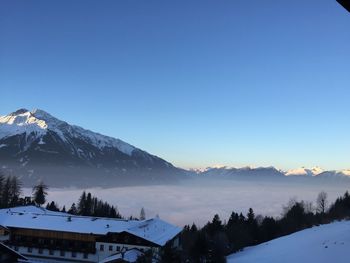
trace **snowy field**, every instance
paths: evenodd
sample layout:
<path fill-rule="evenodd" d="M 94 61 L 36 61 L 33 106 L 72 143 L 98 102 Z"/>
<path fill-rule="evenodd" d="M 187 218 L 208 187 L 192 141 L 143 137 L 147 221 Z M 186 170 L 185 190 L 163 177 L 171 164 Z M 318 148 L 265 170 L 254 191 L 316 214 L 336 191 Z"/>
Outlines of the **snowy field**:
<path fill-rule="evenodd" d="M 313 181 L 306 183 L 302 181 L 275 182 L 269 181 L 253 181 L 220 180 L 216 181 L 208 181 L 204 182 L 192 181 L 179 185 L 125 187 L 105 189 L 97 188 L 85 189 L 94 195 L 118 207 L 119 212 L 125 216 L 138 216 L 142 207 L 145 208 L 147 217 L 158 215 L 162 218 L 180 226 L 194 223 L 202 225 L 212 218 L 217 212 L 223 220 L 227 219 L 232 211 L 247 213 L 248 208 L 252 207 L 256 214 L 279 216 L 282 211 L 282 207 L 292 198 L 299 200 L 315 201 L 318 193 L 322 190 L 327 191 L 330 202 L 339 196 L 344 194 L 346 190 L 350 189 L 350 180 L 346 182 L 329 183 Z M 50 189 L 48 199 L 50 201 L 54 200 L 62 207 L 64 204 L 68 209 L 73 202 L 76 202 L 84 189 Z M 31 194 L 31 189 L 24 189 L 24 194 Z"/>
<path fill-rule="evenodd" d="M 344 263 L 349 262 L 350 238 L 350 221 L 344 221 L 342 222 L 337 222 L 297 232 L 290 235 L 273 240 L 253 247 L 249 247 L 238 253 L 230 255 L 227 259 L 227 263 L 251 263 L 255 262 L 264 263 L 293 263 L 297 262 L 338 263 Z"/>

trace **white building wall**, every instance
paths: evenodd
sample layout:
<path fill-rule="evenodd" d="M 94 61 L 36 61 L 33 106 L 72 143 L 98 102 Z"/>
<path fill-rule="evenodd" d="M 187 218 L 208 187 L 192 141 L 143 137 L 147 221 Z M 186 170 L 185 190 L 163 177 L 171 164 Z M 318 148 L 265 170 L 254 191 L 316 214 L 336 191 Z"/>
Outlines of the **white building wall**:
<path fill-rule="evenodd" d="M 152 248 L 147 246 L 130 245 L 118 243 L 112 243 L 100 242 L 96 242 L 96 252 L 98 259 L 98 260 L 102 260 L 110 256 L 120 252 L 135 248 L 140 250 L 142 251 L 146 251 Z M 103 250 L 100 249 L 103 248 Z"/>
<path fill-rule="evenodd" d="M 11 236 L 7 235 L 0 235 L 0 241 L 3 241 L 1 242 L 9 240 L 9 237 Z"/>
<path fill-rule="evenodd" d="M 68 262 L 84 262 L 88 263 L 93 262 L 98 262 L 97 254 L 86 254 L 79 252 L 74 253 L 73 255 L 71 251 L 64 251 L 63 250 L 64 254 L 61 254 L 61 250 L 51 250 L 51 255 L 49 249 L 41 249 L 41 251 L 37 248 L 31 248 L 20 246 L 19 247 L 15 246 L 9 246 L 13 249 L 21 254 L 26 257 L 33 258 L 42 258 L 44 262 L 63 262 L 61 261 Z"/>
<path fill-rule="evenodd" d="M 58 262 L 77 262 L 96 263 L 110 256 L 118 253 L 124 251 L 135 248 L 141 251 L 146 251 L 152 248 L 151 247 L 145 246 L 129 245 L 118 243 L 114 243 L 96 242 L 96 254 L 91 254 L 91 253 L 84 255 L 84 253 L 79 252 L 75 252 L 73 255 L 71 251 L 62 251 L 65 253 L 61 254 L 62 250 L 51 250 L 51 254 L 49 249 L 30 248 L 22 246 L 8 246 L 10 247 L 24 256 L 30 258 L 41 259 L 40 261 L 53 263 Z M 153 250 L 158 251 L 158 249 L 156 248 Z M 103 250 L 101 250 L 101 246 L 103 246 Z M 87 258 L 84 257 L 87 256 Z"/>

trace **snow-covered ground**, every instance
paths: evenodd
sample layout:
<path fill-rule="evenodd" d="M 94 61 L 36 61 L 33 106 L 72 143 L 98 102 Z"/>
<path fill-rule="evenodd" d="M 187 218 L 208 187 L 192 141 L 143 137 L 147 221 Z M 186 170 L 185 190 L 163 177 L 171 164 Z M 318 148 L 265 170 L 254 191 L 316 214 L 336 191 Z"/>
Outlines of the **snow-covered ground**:
<path fill-rule="evenodd" d="M 241 252 L 233 254 L 227 258 L 227 263 L 253 263 L 257 262 L 262 263 L 310 263 L 314 262 L 321 263 L 345 263 L 350 261 L 349 257 L 350 253 L 350 221 L 341 221 L 319 226 L 294 233 L 290 235 L 275 239 L 271 241 L 252 247 L 247 248 Z"/>

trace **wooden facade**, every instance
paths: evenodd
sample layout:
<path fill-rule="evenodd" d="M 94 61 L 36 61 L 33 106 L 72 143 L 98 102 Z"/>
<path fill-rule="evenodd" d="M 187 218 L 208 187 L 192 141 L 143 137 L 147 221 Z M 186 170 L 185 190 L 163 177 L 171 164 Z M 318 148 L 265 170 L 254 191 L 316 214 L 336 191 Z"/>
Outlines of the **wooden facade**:
<path fill-rule="evenodd" d="M 10 228 L 11 233 L 10 238 L 8 242 L 11 246 L 18 246 L 33 247 L 47 249 L 58 249 L 68 251 L 73 251 L 85 253 L 95 253 L 95 243 L 98 236 L 91 234 L 81 234 L 77 233 L 63 232 L 47 230 L 26 229 L 20 228 Z"/>
<path fill-rule="evenodd" d="M 138 236 L 136 236 L 126 232 L 122 232 L 120 233 L 108 233 L 107 235 L 103 236 L 97 237 L 96 241 L 98 242 L 113 243 L 119 243 L 129 245 L 133 245 L 151 247 L 158 247 L 160 246 L 156 244 L 149 241 Z"/>

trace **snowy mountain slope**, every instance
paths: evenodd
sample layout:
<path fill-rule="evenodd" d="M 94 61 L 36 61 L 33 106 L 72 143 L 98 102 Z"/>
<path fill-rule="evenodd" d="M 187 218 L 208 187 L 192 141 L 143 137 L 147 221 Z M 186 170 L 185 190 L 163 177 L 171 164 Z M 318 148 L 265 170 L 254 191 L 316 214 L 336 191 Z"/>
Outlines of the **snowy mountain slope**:
<path fill-rule="evenodd" d="M 57 134 L 63 142 L 70 143 L 69 138 L 78 138 L 83 140 L 100 149 L 107 147 L 113 147 L 130 156 L 136 148 L 118 139 L 106 136 L 86 130 L 78 126 L 72 125 L 60 120 L 41 110 L 36 110 L 30 111 L 22 109 L 5 116 L 0 117 L 0 140 L 14 136 L 24 134 L 27 139 L 25 149 L 30 147 L 35 140 L 44 136 L 50 131 Z M 45 144 L 42 140 L 40 144 Z"/>
<path fill-rule="evenodd" d="M 318 167 L 314 167 L 310 169 L 303 167 L 301 168 L 293 169 L 286 172 L 285 175 L 288 176 L 315 176 L 320 174 L 324 172 L 322 168 Z"/>
<path fill-rule="evenodd" d="M 227 263 L 251 263 L 255 262 L 264 263 L 293 263 L 297 262 L 302 263 L 309 263 L 313 262 L 322 263 L 342 263 L 349 262 L 350 240 L 350 221 L 341 221 L 319 226 L 294 233 L 290 235 L 275 239 L 265 243 L 252 247 L 247 248 L 240 252 L 231 255 L 227 257 Z"/>
<path fill-rule="evenodd" d="M 100 185 L 102 178 L 105 185 L 107 181 L 118 179 L 118 183 L 127 180 L 135 179 L 152 180 L 160 179 L 160 173 L 164 175 L 162 179 L 169 179 L 172 174 L 184 172 L 164 160 L 137 148 L 121 140 L 99 134 L 65 122 L 54 117 L 42 110 L 29 111 L 25 109 L 21 109 L 8 115 L 0 117 L 0 166 L 20 176 L 26 182 L 31 182 L 41 179 L 57 184 L 62 182 L 62 177 L 68 180 L 64 183 L 75 181 L 80 183 L 88 180 L 95 185 Z"/>
<path fill-rule="evenodd" d="M 284 176 L 283 172 L 279 170 L 274 167 L 256 167 L 258 168 L 251 167 L 246 167 L 238 168 L 228 167 L 212 168 L 208 168 L 200 173 L 201 175 L 209 177 L 209 176 L 214 177 L 221 177 L 226 178 L 224 177 L 241 176 L 248 176 L 252 177 L 257 176 L 270 176 L 275 177 Z"/>
<path fill-rule="evenodd" d="M 46 133 L 48 127 L 45 121 L 38 119 L 30 112 L 22 109 L 10 114 L 6 116 L 0 116 L 0 140 L 9 137 L 20 134 L 26 134 L 26 137 L 30 136 L 30 134 L 34 134 L 34 138 L 42 136 Z"/>

